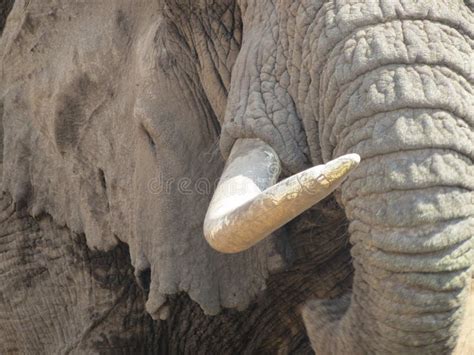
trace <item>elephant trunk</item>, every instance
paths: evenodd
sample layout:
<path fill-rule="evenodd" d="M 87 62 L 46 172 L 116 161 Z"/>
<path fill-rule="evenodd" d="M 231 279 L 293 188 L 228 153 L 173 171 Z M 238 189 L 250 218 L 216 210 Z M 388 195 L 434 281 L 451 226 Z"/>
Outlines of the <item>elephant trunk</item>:
<path fill-rule="evenodd" d="M 324 159 L 348 153 L 358 153 L 362 159 L 360 166 L 342 185 L 341 200 L 350 221 L 350 230 L 355 272 L 352 294 L 339 300 L 311 302 L 304 311 L 305 322 L 316 352 L 326 354 L 367 353 L 446 353 L 454 348 L 470 281 L 473 256 L 471 237 L 474 231 L 473 108 L 472 42 L 461 24 L 456 28 L 450 26 L 449 9 L 442 11 L 436 7 L 436 1 L 430 14 L 423 16 L 432 20 L 417 21 L 414 14 L 405 20 L 391 21 L 387 19 L 353 32 L 329 50 L 318 81 L 322 99 L 319 106 L 320 128 Z M 458 23 L 462 24 L 463 19 L 460 12 Z"/>
<path fill-rule="evenodd" d="M 349 219 L 355 275 L 351 300 L 341 300 L 340 306 L 332 302 L 310 307 L 317 313 L 310 316 L 317 322 L 306 319 L 310 333 L 316 335 L 313 340 L 316 349 L 325 354 L 339 354 L 356 352 L 365 353 L 408 353 L 412 350 L 431 353 L 444 353 L 455 346 L 457 330 L 462 315 L 463 305 L 471 274 L 470 267 L 473 259 L 471 237 L 474 227 L 472 194 L 460 181 L 467 170 L 467 161 L 455 153 L 439 152 L 436 148 L 388 154 L 363 160 L 359 171 L 349 178 L 342 188 L 342 197 Z M 431 171 L 429 178 L 438 179 L 437 170 L 452 169 L 452 164 L 460 168 L 452 172 L 459 175 L 458 185 L 448 178 L 435 184 L 422 183 L 421 170 Z M 390 179 L 392 184 L 399 179 L 404 179 L 406 185 L 401 184 L 397 187 L 385 185 Z"/>

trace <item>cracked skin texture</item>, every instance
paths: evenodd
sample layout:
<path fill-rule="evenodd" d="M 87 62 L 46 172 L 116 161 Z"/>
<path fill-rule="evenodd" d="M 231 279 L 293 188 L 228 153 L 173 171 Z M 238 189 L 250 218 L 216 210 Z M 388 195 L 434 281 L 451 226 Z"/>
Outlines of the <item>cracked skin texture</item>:
<path fill-rule="evenodd" d="M 351 270 L 345 218 L 332 199 L 294 221 L 266 241 L 239 255 L 221 255 L 207 246 L 200 230 L 213 185 L 224 166 L 218 147 L 226 157 L 237 138 L 258 138 L 270 144 L 281 156 L 285 176 L 346 153 L 360 153 L 363 162 L 336 195 L 348 219 L 355 275 L 351 293 L 335 301 L 311 301 L 303 310 L 309 339 L 316 353 L 449 353 L 455 346 L 471 276 L 473 220 L 473 76 L 474 14 L 463 1 L 251 0 L 246 1 L 176 0 L 94 3 L 16 0 L 7 20 L 0 42 L 1 82 L 3 203 L 1 268 L 4 280 L 2 294 L 14 301 L 24 288 L 34 290 L 37 297 L 21 304 L 1 298 L 2 352 L 19 353 L 136 351 L 250 353 L 300 353 L 311 352 L 298 308 L 309 298 L 324 299 L 340 296 L 349 286 Z M 85 243 L 107 265 L 102 272 L 86 255 Z M 105 282 L 86 276 L 91 268 L 105 274 Z M 75 286 L 88 291 L 67 302 Z M 87 333 L 72 336 L 79 324 Z M 55 277 L 61 266 L 66 268 L 65 276 Z M 116 288 L 106 286 L 119 274 Z M 19 223 L 15 213 L 27 214 Z M 199 180 L 209 184 L 196 188 Z"/>

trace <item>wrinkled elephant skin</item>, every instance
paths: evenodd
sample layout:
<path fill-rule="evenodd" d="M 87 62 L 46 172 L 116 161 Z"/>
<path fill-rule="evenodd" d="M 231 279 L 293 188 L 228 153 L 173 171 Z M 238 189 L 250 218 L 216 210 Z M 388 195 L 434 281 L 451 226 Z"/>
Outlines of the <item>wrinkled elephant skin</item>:
<path fill-rule="evenodd" d="M 130 1 L 8 0 L 0 2 L 0 168 L 2 195 L 0 199 L 0 353 L 294 353 L 341 354 L 448 354 L 456 347 L 471 282 L 473 260 L 474 206 L 474 14 L 471 0 L 221 0 L 144 0 Z M 346 156 L 351 162 L 334 184 L 327 183 L 334 161 Z M 305 185 L 318 187 L 318 197 L 309 200 Z M 286 222 L 337 188 L 336 192 L 286 224 Z"/>

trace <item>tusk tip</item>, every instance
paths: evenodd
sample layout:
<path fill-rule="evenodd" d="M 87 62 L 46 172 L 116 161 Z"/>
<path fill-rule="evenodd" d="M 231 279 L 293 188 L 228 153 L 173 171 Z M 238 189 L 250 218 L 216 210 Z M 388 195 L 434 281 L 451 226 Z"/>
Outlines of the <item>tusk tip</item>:
<path fill-rule="evenodd" d="M 354 167 L 355 167 L 360 163 L 361 159 L 359 155 L 355 153 L 350 153 L 337 158 L 335 161 L 340 161 L 341 163 L 345 163 Z"/>
<path fill-rule="evenodd" d="M 344 178 L 358 166 L 361 160 L 359 154 L 348 154 L 337 158 L 329 162 L 325 166 L 326 168 L 324 174 L 323 174 L 329 184 L 337 182 Z"/>
<path fill-rule="evenodd" d="M 359 164 L 361 160 L 361 156 L 355 153 L 352 153 L 342 156 L 352 161 L 357 164 Z"/>

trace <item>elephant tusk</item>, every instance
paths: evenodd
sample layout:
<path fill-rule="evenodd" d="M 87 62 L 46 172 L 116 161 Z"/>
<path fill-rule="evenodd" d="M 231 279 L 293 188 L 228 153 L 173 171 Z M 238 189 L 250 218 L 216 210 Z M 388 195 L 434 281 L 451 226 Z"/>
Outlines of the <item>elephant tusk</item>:
<path fill-rule="evenodd" d="M 313 167 L 303 171 L 275 184 L 281 171 L 279 158 L 276 153 L 269 145 L 258 139 L 238 139 L 234 145 L 207 212 L 204 223 L 204 236 L 212 248 L 224 253 L 235 253 L 248 249 L 291 220 L 327 196 L 338 187 L 347 175 L 358 165 L 360 158 L 357 154 L 348 154 L 331 161 L 326 164 Z"/>

